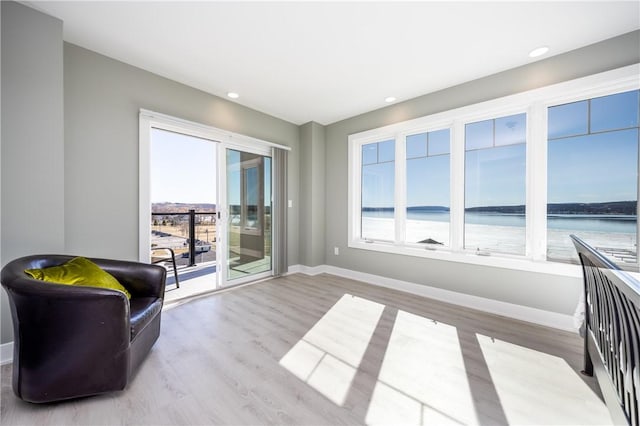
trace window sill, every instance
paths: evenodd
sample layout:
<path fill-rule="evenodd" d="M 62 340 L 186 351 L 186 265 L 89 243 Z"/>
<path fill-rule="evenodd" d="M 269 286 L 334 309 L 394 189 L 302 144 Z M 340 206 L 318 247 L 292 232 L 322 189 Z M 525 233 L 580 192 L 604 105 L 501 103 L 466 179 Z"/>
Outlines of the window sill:
<path fill-rule="evenodd" d="M 352 248 L 394 254 L 404 255 L 430 259 L 454 262 L 524 271 L 551 274 L 578 278 L 582 278 L 582 271 L 579 265 L 570 264 L 540 260 L 534 260 L 528 257 L 493 253 L 489 255 L 484 254 L 480 255 L 468 251 L 456 252 L 446 248 L 420 247 L 401 245 L 397 245 L 391 242 L 355 240 L 349 242 L 348 246 Z"/>

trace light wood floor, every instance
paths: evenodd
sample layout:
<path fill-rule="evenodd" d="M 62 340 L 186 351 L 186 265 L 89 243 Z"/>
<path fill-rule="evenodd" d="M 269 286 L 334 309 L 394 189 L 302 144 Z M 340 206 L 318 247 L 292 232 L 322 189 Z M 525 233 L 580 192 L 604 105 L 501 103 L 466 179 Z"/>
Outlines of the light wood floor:
<path fill-rule="evenodd" d="M 164 311 L 161 337 L 126 391 L 50 405 L 33 405 L 18 400 L 11 391 L 11 365 L 2 366 L 0 424 L 5 425 L 231 424 L 235 425 L 276 424 L 323 425 L 362 424 L 609 424 L 608 411 L 595 392 L 592 379 L 585 379 L 578 373 L 581 361 L 581 341 L 577 335 L 519 322 L 329 275 L 308 276 L 293 275 L 198 299 Z"/>

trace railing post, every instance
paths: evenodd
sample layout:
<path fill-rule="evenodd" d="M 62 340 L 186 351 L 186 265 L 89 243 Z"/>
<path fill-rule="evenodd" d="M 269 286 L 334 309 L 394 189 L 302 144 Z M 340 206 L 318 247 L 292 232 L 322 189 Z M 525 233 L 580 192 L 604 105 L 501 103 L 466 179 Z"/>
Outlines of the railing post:
<path fill-rule="evenodd" d="M 195 258 L 196 254 L 195 249 L 196 245 L 195 236 L 195 210 L 190 208 L 189 213 L 189 266 L 195 266 Z"/>

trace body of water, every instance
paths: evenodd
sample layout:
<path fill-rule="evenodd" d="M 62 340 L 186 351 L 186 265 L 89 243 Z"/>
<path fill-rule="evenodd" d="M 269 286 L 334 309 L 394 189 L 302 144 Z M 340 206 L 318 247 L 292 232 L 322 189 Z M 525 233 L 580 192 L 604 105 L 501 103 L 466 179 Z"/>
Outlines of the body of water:
<path fill-rule="evenodd" d="M 636 230 L 637 217 L 630 215 L 563 215 L 556 214 L 547 216 L 547 227 L 550 229 L 576 231 L 600 232 L 634 234 Z M 525 216 L 521 214 L 510 214 L 465 212 L 465 223 L 472 224 L 502 226 L 525 227 Z M 437 211 L 409 211 L 406 219 L 436 222 L 449 222 L 450 218 L 449 212 Z M 385 211 L 363 211 L 363 217 L 393 218 L 393 211 L 387 210 Z"/>

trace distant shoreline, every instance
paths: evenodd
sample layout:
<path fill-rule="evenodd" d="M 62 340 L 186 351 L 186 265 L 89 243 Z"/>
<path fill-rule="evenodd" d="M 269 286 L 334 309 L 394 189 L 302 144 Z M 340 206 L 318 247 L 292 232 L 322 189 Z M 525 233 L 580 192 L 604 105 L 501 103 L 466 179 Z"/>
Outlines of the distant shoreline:
<path fill-rule="evenodd" d="M 194 210 L 200 213 L 216 213 L 217 208 L 216 204 L 212 203 L 188 203 L 166 202 L 159 202 L 157 203 L 152 203 L 152 213 L 180 213 L 185 212 L 185 214 L 190 210 Z"/>
<path fill-rule="evenodd" d="M 547 205 L 547 214 L 552 215 L 624 215 L 631 216 L 636 215 L 637 209 L 637 201 L 616 201 L 614 202 L 586 203 L 552 203 Z M 465 212 L 486 213 L 511 214 L 525 214 L 525 205 L 516 205 L 514 206 L 486 206 L 465 208 Z M 428 212 L 432 213 L 439 212 L 445 213 L 450 211 L 449 207 L 441 206 L 409 206 L 406 211 L 413 212 Z M 362 212 L 393 212 L 395 207 L 363 207 Z"/>

